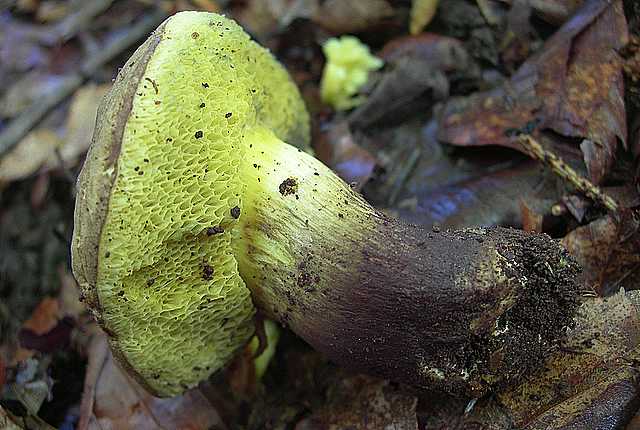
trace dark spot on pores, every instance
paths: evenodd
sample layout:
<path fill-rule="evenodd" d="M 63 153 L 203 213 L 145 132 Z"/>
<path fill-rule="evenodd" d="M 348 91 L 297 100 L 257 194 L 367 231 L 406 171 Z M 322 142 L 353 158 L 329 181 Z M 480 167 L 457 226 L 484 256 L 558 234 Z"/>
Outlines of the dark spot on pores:
<path fill-rule="evenodd" d="M 208 280 L 212 279 L 214 271 L 213 267 L 205 263 L 204 263 L 202 267 L 202 277 L 204 280 Z"/>
<path fill-rule="evenodd" d="M 148 77 L 145 77 L 144 79 L 151 83 L 154 89 L 155 94 L 157 94 L 159 93 L 159 89 L 157 83 L 152 79 Z"/>
<path fill-rule="evenodd" d="M 219 226 L 214 226 L 206 229 L 206 234 L 207 236 L 211 236 L 217 234 L 224 233 L 224 228 L 223 228 Z"/>
<path fill-rule="evenodd" d="M 231 208 L 230 212 L 231 216 L 235 219 L 238 219 L 240 216 L 240 207 L 238 206 L 234 206 L 236 207 Z"/>
<path fill-rule="evenodd" d="M 280 194 L 284 196 L 291 195 L 297 193 L 298 189 L 298 184 L 295 178 L 290 177 L 286 179 L 279 185 L 279 190 Z"/>

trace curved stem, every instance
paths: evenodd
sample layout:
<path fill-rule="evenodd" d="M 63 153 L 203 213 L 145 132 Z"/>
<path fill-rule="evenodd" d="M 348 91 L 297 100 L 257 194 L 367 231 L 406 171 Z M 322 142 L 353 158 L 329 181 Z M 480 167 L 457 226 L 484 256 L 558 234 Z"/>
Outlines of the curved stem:
<path fill-rule="evenodd" d="M 570 323 L 577 304 L 577 286 L 574 281 L 577 268 L 562 248 L 546 236 L 499 228 L 440 232 L 428 231 L 390 218 L 375 210 L 318 160 L 278 140 L 269 131 L 257 130 L 246 137 L 248 151 L 239 172 L 247 186 L 235 252 L 241 275 L 252 292 L 254 303 L 272 318 L 290 326 L 292 330 L 337 363 L 353 369 L 421 387 L 443 389 L 450 392 L 479 395 L 491 387 L 508 382 L 534 369 L 561 335 L 563 327 Z"/>

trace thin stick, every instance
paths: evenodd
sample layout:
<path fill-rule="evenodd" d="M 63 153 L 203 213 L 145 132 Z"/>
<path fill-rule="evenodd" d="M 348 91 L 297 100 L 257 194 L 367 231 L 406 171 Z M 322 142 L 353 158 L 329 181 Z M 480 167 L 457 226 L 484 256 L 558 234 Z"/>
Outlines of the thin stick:
<path fill-rule="evenodd" d="M 132 27 L 126 34 L 110 43 L 104 48 L 89 58 L 81 65 L 79 73 L 67 77 L 55 92 L 35 102 L 25 110 L 6 127 L 0 134 L 0 156 L 12 149 L 18 142 L 42 120 L 46 114 L 67 98 L 97 71 L 102 66 L 113 59 L 143 37 L 147 36 L 167 15 L 167 11 L 160 9 L 156 9 L 151 13 L 147 14 L 142 20 Z"/>
<path fill-rule="evenodd" d="M 52 32 L 57 35 L 56 39 L 64 41 L 68 40 L 79 32 L 88 28 L 91 24 L 94 18 L 108 9 L 114 1 L 112 0 L 91 0 L 83 2 L 77 10 L 69 15 L 63 20 L 53 26 Z"/>
<path fill-rule="evenodd" d="M 80 415 L 79 422 L 77 426 L 77 430 L 88 430 L 93 414 L 93 409 L 94 405 L 96 388 L 99 377 L 103 370 L 106 363 L 109 358 L 109 348 L 105 336 L 101 333 L 95 333 L 92 338 L 89 345 L 89 356 L 87 370 L 85 376 L 82 398 L 80 408 Z"/>
<path fill-rule="evenodd" d="M 569 182 L 579 191 L 594 201 L 600 204 L 612 212 L 618 211 L 619 205 L 615 200 L 604 192 L 597 186 L 582 176 L 555 154 L 544 149 L 541 144 L 534 139 L 531 135 L 525 134 L 518 135 L 518 141 L 529 156 L 540 161 L 550 167 L 556 174 Z"/>

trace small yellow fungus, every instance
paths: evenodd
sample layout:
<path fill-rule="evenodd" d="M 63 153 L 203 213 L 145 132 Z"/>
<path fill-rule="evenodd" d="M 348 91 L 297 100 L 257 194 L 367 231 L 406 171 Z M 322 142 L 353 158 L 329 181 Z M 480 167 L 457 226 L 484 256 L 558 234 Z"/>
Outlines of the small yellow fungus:
<path fill-rule="evenodd" d="M 327 62 L 324 68 L 321 83 L 321 99 L 338 110 L 346 110 L 361 104 L 365 99 L 361 96 L 357 96 L 358 92 L 367 81 L 370 71 L 379 69 L 383 65 L 383 61 L 371 54 L 369 48 L 353 36 L 343 36 L 339 38 L 331 38 L 324 44 L 323 49 Z"/>
<path fill-rule="evenodd" d="M 275 354 L 280 335 L 280 330 L 275 322 L 271 320 L 264 320 L 264 329 L 266 341 L 266 345 L 264 349 L 254 360 L 254 364 L 256 379 L 259 380 L 263 377 L 271 361 Z M 258 338 L 254 336 L 249 344 L 250 351 L 255 354 L 259 350 L 260 342 Z"/>

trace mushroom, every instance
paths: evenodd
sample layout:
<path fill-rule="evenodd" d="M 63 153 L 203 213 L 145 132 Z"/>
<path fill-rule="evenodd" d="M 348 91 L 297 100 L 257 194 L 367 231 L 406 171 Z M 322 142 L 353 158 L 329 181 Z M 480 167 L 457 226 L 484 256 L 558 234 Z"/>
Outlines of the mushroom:
<path fill-rule="evenodd" d="M 370 53 L 369 47 L 353 36 L 343 36 L 339 38 L 331 38 L 324 43 L 323 49 L 326 59 L 320 84 L 320 94 L 323 101 L 331 105 L 337 110 L 347 110 L 364 103 L 364 96 L 357 96 L 358 91 L 367 83 L 369 72 L 381 68 L 383 64 L 382 60 L 374 56 Z"/>
<path fill-rule="evenodd" d="M 211 13 L 182 12 L 167 19 L 124 65 L 99 111 L 93 141 L 79 178 L 72 249 L 72 268 L 87 304 L 108 335 L 115 358 L 153 393 L 164 397 L 181 393 L 224 366 L 255 332 L 254 314 L 281 322 L 340 366 L 420 387 L 476 396 L 530 374 L 561 338 L 578 305 L 577 266 L 559 245 L 546 236 L 499 228 L 479 228 L 456 231 L 425 230 L 393 219 L 373 208 L 323 164 L 306 152 L 309 137 L 308 116 L 298 92 L 283 67 L 231 20 Z"/>

